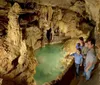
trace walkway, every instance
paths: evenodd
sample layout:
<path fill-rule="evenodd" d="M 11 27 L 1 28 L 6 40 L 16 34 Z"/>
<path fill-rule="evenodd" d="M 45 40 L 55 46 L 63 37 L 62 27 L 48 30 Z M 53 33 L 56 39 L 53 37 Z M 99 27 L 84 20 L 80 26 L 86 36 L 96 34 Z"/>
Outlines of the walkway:
<path fill-rule="evenodd" d="M 80 77 L 78 81 L 76 78 L 73 79 L 70 85 L 100 85 L 100 62 L 97 67 L 93 72 L 90 80 L 86 82 L 84 77 Z"/>

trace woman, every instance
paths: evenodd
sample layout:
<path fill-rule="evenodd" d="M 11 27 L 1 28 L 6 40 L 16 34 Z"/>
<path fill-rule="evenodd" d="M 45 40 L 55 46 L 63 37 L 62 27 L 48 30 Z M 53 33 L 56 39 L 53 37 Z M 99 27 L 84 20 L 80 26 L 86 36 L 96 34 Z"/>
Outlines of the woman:
<path fill-rule="evenodd" d="M 82 50 L 82 49 L 84 45 L 84 41 L 83 37 L 79 37 L 79 40 L 77 44 L 76 45 L 76 49 L 79 48 Z"/>

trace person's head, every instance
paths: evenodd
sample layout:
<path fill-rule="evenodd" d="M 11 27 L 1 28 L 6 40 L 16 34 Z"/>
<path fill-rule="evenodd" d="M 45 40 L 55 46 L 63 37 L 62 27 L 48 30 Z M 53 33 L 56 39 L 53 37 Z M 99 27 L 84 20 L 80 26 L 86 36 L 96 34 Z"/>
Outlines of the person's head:
<path fill-rule="evenodd" d="M 77 54 L 81 54 L 81 49 L 79 48 L 77 48 L 76 51 Z"/>
<path fill-rule="evenodd" d="M 88 47 L 88 41 L 85 41 L 85 47 Z"/>
<path fill-rule="evenodd" d="M 94 47 L 95 45 L 95 39 L 89 39 L 88 42 L 88 48 L 90 49 Z"/>
<path fill-rule="evenodd" d="M 84 38 L 83 37 L 79 37 L 79 43 L 82 44 L 84 43 Z"/>
<path fill-rule="evenodd" d="M 80 45 L 80 43 L 77 43 L 78 48 Z"/>

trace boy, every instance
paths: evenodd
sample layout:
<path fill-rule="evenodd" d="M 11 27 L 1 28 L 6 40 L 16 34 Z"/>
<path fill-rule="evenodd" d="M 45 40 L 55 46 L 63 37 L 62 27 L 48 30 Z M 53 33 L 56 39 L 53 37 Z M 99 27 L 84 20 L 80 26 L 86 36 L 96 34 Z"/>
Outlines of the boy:
<path fill-rule="evenodd" d="M 83 59 L 81 53 L 81 49 L 79 48 L 77 48 L 75 53 L 71 54 L 72 57 L 73 55 L 75 62 L 76 73 L 76 77 L 80 76 L 79 75 L 79 68 L 82 64 Z"/>

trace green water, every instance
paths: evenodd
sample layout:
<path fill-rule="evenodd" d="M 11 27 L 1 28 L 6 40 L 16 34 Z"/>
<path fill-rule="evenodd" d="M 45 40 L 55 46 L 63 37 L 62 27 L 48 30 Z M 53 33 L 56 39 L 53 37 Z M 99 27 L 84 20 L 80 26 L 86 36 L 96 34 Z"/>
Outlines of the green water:
<path fill-rule="evenodd" d="M 35 55 L 39 63 L 39 64 L 36 69 L 36 73 L 34 77 L 37 83 L 37 85 L 41 85 L 46 82 L 49 82 L 55 79 L 56 79 L 56 77 L 60 74 L 61 74 L 64 69 L 61 64 L 60 61 L 63 57 L 64 57 L 65 53 L 66 52 L 62 51 L 62 44 L 56 44 L 52 45 L 46 45 L 46 46 L 39 49 L 35 51 Z"/>

